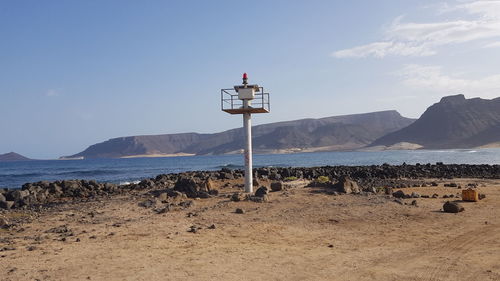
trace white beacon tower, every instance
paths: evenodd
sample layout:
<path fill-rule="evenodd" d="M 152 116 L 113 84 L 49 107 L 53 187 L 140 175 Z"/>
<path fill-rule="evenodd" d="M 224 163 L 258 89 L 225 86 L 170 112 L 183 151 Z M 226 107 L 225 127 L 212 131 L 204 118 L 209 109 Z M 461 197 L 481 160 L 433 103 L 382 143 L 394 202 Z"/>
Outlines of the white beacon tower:
<path fill-rule="evenodd" d="M 251 113 L 269 113 L 270 111 L 269 93 L 264 93 L 264 88 L 257 85 L 249 85 L 247 74 L 244 72 L 242 85 L 236 85 L 231 89 L 221 89 L 221 107 L 223 111 L 232 114 L 243 114 L 243 126 L 245 134 L 244 159 L 245 165 L 245 192 L 253 193 L 252 151 Z"/>

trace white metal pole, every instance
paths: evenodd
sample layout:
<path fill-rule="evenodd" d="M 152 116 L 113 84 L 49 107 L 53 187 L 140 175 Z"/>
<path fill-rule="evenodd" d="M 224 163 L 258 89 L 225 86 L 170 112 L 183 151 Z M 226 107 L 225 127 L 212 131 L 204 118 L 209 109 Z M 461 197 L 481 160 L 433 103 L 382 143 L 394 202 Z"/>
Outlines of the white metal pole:
<path fill-rule="evenodd" d="M 251 121 L 251 113 L 243 113 L 243 120 L 246 139 L 245 144 L 244 154 L 245 164 L 245 192 L 249 193 L 253 193 L 253 189 L 252 156 L 252 144 Z M 249 104 L 249 100 L 244 100 L 244 108 L 248 108 Z"/>

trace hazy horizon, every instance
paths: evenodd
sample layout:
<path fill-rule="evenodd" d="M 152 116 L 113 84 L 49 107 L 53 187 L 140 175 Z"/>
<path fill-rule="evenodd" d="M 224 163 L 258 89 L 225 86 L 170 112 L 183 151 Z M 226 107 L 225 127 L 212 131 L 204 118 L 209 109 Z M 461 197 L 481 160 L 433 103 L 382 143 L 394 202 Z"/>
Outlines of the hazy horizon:
<path fill-rule="evenodd" d="M 45 159 L 74 154 L 95 143 L 122 136 L 193 132 L 210 133 L 241 127 L 241 117 L 228 115 L 220 110 L 220 90 L 241 83 L 241 73 L 247 72 L 251 82 L 265 87 L 271 94 L 271 114 L 255 115 L 253 125 L 306 118 L 314 118 L 388 110 L 396 110 L 406 117 L 417 118 L 430 106 L 445 96 L 463 94 L 468 98 L 479 97 L 489 99 L 500 96 L 500 75 L 495 64 L 500 56 L 500 0 L 470 1 L 344 1 L 152 1 L 145 3 L 129 1 L 32 1 L 0 2 L 0 35 L 4 42 L 0 46 L 0 133 L 0 154 L 13 151 L 31 158 Z"/>

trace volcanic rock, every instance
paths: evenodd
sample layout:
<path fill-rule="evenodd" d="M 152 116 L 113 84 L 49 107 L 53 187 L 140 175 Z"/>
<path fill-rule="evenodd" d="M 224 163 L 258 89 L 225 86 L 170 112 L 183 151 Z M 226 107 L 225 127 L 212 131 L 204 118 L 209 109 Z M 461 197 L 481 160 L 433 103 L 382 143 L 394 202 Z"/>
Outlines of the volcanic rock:
<path fill-rule="evenodd" d="M 342 177 L 337 183 L 333 185 L 333 188 L 339 191 L 347 194 L 351 194 L 352 193 L 357 194 L 361 192 L 361 189 L 356 182 L 347 177 Z"/>
<path fill-rule="evenodd" d="M 284 186 L 282 182 L 280 181 L 275 181 L 277 182 L 272 182 L 270 186 L 270 187 L 273 192 L 280 191 L 284 190 Z"/>
<path fill-rule="evenodd" d="M 464 211 L 464 207 L 458 203 L 457 202 L 453 202 L 447 201 L 443 206 L 443 211 L 449 213 L 458 213 Z"/>
<path fill-rule="evenodd" d="M 263 197 L 263 196 L 268 194 L 268 188 L 264 186 L 260 187 L 260 188 L 256 190 L 255 195 L 257 197 Z"/>
<path fill-rule="evenodd" d="M 394 196 L 392 197 L 399 198 L 403 198 L 405 197 L 405 193 L 403 191 L 399 190 L 397 191 L 392 194 Z"/>

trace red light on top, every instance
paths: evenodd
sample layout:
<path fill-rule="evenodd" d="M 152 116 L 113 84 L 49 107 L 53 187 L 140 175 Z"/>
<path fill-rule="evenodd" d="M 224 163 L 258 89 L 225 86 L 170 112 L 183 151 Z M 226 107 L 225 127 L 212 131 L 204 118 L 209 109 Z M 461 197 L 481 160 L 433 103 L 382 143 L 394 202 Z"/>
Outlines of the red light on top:
<path fill-rule="evenodd" d="M 243 73 L 243 79 L 248 79 L 247 74 L 248 73 Z"/>

